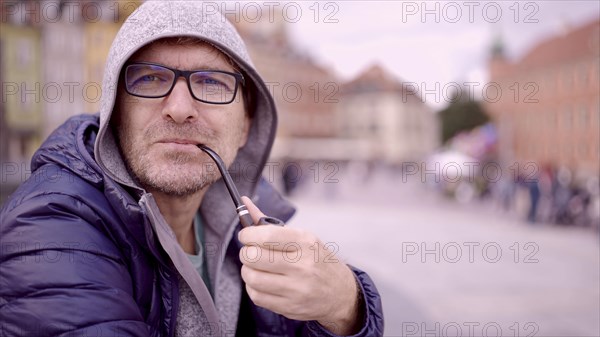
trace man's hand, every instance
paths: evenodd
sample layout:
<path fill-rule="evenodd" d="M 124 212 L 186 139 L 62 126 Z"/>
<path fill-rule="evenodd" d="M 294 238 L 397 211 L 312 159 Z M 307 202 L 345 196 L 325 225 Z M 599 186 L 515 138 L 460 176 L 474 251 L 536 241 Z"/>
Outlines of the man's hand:
<path fill-rule="evenodd" d="M 315 320 L 332 332 L 339 335 L 347 335 L 357 333 L 362 323 L 358 298 L 358 291 L 354 276 L 348 266 L 337 260 L 334 253 L 327 249 L 315 235 L 300 229 L 268 225 L 246 227 L 239 232 L 239 241 L 245 245 L 240 251 L 240 259 L 242 263 L 241 275 L 246 284 L 247 293 L 255 304 L 292 319 L 307 321 Z M 264 215 L 247 197 L 242 197 L 243 201 L 248 208 L 255 223 Z"/>

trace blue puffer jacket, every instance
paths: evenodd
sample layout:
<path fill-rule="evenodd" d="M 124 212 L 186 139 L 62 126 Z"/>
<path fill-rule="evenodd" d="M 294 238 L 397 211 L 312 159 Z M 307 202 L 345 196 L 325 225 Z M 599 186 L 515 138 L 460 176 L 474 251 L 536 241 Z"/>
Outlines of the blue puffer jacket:
<path fill-rule="evenodd" d="M 70 119 L 49 137 L 32 159 L 32 174 L 3 206 L 0 217 L 1 250 L 0 255 L 0 336 L 174 336 L 179 302 L 178 275 L 171 261 L 162 249 L 146 215 L 131 194 L 104 174 L 93 158 L 93 146 L 98 129 L 98 116 L 82 115 Z M 254 305 L 244 291 L 236 336 L 304 336 L 331 335 L 315 322 L 294 321 Z M 361 287 L 365 306 L 364 325 L 358 336 L 381 336 L 383 331 L 383 316 L 380 298 L 372 281 L 364 272 L 353 269 Z M 292 213 L 288 208 L 282 213 L 277 206 L 281 199 L 265 180 L 258 185 L 259 207 L 268 213 L 287 221 Z M 240 246 L 234 234 L 227 250 L 228 256 L 237 256 Z"/>

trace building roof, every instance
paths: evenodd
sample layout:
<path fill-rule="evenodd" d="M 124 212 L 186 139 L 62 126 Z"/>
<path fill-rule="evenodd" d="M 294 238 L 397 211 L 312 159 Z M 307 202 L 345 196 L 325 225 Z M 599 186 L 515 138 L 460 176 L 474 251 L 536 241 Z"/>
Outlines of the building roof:
<path fill-rule="evenodd" d="M 400 95 L 406 94 L 406 99 L 412 101 L 423 103 L 420 97 L 420 93 L 414 90 L 414 85 L 407 86 L 403 85 L 403 81 L 397 78 L 379 64 L 373 64 L 368 68 L 353 79 L 343 84 L 340 91 L 343 94 L 349 94 L 347 95 L 366 93 L 389 93 L 391 92 Z"/>
<path fill-rule="evenodd" d="M 544 41 L 532 49 L 518 64 L 521 68 L 530 68 L 547 67 L 555 64 L 559 64 L 586 57 L 597 56 L 600 54 L 600 18 L 567 32 L 566 33 Z"/>
<path fill-rule="evenodd" d="M 368 68 L 353 79 L 343 85 L 342 91 L 346 93 L 370 92 L 381 91 L 393 91 L 402 90 L 402 84 L 381 66 L 378 64 L 373 64 Z"/>

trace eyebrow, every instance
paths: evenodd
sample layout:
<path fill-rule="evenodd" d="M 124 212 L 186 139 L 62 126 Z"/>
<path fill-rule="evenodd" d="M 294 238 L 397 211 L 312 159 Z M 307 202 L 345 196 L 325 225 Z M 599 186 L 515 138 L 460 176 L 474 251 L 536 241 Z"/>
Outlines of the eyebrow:
<path fill-rule="evenodd" d="M 186 70 L 194 71 L 195 70 L 218 70 L 223 71 L 221 70 L 232 71 L 236 71 L 229 65 L 225 65 L 222 67 L 211 66 L 207 65 L 202 65 L 204 66 L 195 66 L 190 68 L 192 69 L 185 69 Z M 174 68 L 178 69 L 179 68 L 173 67 L 170 68 Z M 185 70 L 183 69 L 181 69 L 181 70 Z M 231 68 L 233 69 L 228 69 Z"/>
<path fill-rule="evenodd" d="M 180 70 L 185 71 L 198 71 L 209 70 L 220 71 L 238 72 L 240 71 L 229 64 L 225 65 L 222 67 L 213 66 L 209 65 L 204 65 L 191 67 L 188 69 L 183 69 L 160 62 L 149 61 L 143 60 L 131 60 L 125 64 L 138 63 L 146 63 L 153 64 L 166 67 Z"/>

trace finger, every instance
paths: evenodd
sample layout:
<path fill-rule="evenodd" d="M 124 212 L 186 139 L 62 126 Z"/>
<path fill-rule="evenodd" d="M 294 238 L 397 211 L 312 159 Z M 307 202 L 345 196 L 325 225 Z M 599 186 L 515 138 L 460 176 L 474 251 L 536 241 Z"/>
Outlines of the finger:
<path fill-rule="evenodd" d="M 242 201 L 246 206 L 255 224 L 257 224 L 260 218 L 265 216 L 265 214 L 253 203 L 251 199 L 246 196 L 242 196 Z"/>
<path fill-rule="evenodd" d="M 294 239 L 295 235 L 290 234 L 280 230 L 285 228 L 281 226 L 269 225 L 263 225 L 259 226 L 252 226 L 244 228 L 239 232 L 238 237 L 239 241 L 244 245 L 251 244 L 257 244 L 266 248 L 265 244 L 266 242 L 269 247 L 269 243 L 278 242 L 282 242 L 283 239 L 290 239 L 287 241 Z"/>
<path fill-rule="evenodd" d="M 284 251 L 289 251 L 311 246 L 320 241 L 315 235 L 302 229 L 290 227 L 286 227 L 271 225 L 265 225 L 261 226 L 254 226 L 245 228 L 240 231 L 238 235 L 238 239 L 243 245 L 252 244 Z M 274 243 L 278 243 L 279 244 L 274 246 Z"/>
<path fill-rule="evenodd" d="M 283 303 L 285 303 L 285 299 L 280 296 L 275 295 L 261 292 L 246 284 L 245 287 L 249 297 L 254 303 L 256 305 L 278 313 L 282 315 L 282 312 L 277 312 L 275 307 L 283 307 Z"/>
<path fill-rule="evenodd" d="M 262 307 L 291 319 L 300 320 L 313 320 L 314 318 L 310 311 L 310 307 L 304 303 L 300 305 L 294 303 L 290 303 L 290 298 L 283 296 L 279 296 L 257 290 L 246 284 L 246 292 L 255 305 Z"/>
<path fill-rule="evenodd" d="M 289 282 L 288 278 L 284 275 L 262 271 L 245 265 L 243 265 L 241 269 L 241 276 L 244 282 L 249 286 L 258 291 L 278 296 L 284 296 L 294 290 L 289 287 L 295 283 Z"/>
<path fill-rule="evenodd" d="M 308 257 L 308 262 L 312 261 L 312 256 L 305 256 L 304 261 L 302 258 L 303 252 L 302 250 L 290 251 L 278 251 L 271 249 L 262 248 L 256 245 L 248 245 L 241 248 L 239 254 L 240 261 L 244 265 L 260 271 L 276 274 L 287 275 L 303 273 L 309 263 L 305 261 Z"/>
<path fill-rule="evenodd" d="M 290 268 L 286 266 L 286 261 L 281 257 L 282 252 L 263 248 L 257 245 L 250 244 L 245 246 L 240 249 L 239 254 L 240 262 L 244 265 L 251 267 L 251 268 L 267 272 L 281 274 L 289 271 Z"/>

